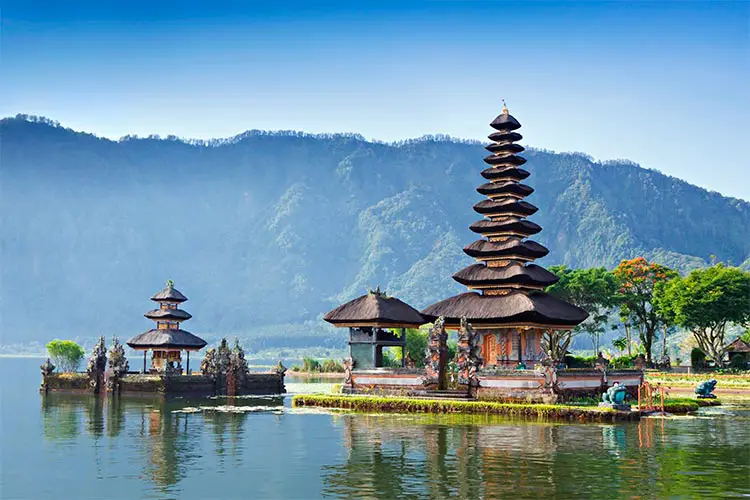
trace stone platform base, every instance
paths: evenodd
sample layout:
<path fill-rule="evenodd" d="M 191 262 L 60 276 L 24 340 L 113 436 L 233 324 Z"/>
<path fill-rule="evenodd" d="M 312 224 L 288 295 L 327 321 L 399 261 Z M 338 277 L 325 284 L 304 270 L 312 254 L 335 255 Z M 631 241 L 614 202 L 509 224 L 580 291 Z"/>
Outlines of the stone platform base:
<path fill-rule="evenodd" d="M 600 402 L 597 407 L 604 408 L 608 408 L 620 411 L 631 411 L 631 405 L 627 404 L 621 404 L 604 402 Z"/>

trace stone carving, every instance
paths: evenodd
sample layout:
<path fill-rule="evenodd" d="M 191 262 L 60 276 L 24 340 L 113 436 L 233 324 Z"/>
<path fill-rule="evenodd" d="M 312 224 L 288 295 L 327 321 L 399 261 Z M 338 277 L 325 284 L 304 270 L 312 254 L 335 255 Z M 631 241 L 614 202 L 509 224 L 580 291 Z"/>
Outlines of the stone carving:
<path fill-rule="evenodd" d="M 425 351 L 425 372 L 424 381 L 425 385 L 437 384 L 438 389 L 446 389 L 446 383 L 445 370 L 447 362 L 447 333 L 445 329 L 443 317 L 439 317 L 435 322 L 428 336 L 428 342 Z"/>
<path fill-rule="evenodd" d="M 51 362 L 49 358 L 47 358 L 45 362 L 41 365 L 40 366 L 42 373 L 44 377 L 51 375 L 54 371 L 55 369 L 55 365 Z"/>
<path fill-rule="evenodd" d="M 643 354 L 639 354 L 635 359 L 633 362 L 636 369 L 639 370 L 643 371 L 645 369 L 647 365 L 646 360 Z"/>
<path fill-rule="evenodd" d="M 344 385 L 352 386 L 353 382 L 352 377 L 353 363 L 353 359 L 350 357 L 348 357 L 343 359 L 345 378 Z"/>
<path fill-rule="evenodd" d="M 287 369 L 283 364 L 281 360 L 279 360 L 279 361 L 275 368 L 275 372 L 280 375 L 284 376 L 287 370 Z"/>
<path fill-rule="evenodd" d="M 246 381 L 249 370 L 244 351 L 240 345 L 238 340 L 236 337 L 234 346 L 232 349 L 229 358 L 229 370 L 235 378 L 235 383 L 242 387 L 244 386 Z"/>
<path fill-rule="evenodd" d="M 217 354 L 215 348 L 208 348 L 205 355 L 200 365 L 200 370 L 203 376 L 214 376 L 218 373 L 217 366 Z"/>
<path fill-rule="evenodd" d="M 544 358 L 546 360 L 554 366 L 562 363 L 571 341 L 571 334 L 569 331 L 551 330 L 547 330 L 543 332 L 541 340 L 541 347 L 545 355 Z"/>
<path fill-rule="evenodd" d="M 458 383 L 463 385 L 478 386 L 479 382 L 477 376 L 477 372 L 484 362 L 481 354 L 480 337 L 472 327 L 465 317 L 462 317 L 458 334 L 458 339 L 456 355 L 456 361 L 458 376 Z"/>
<path fill-rule="evenodd" d="M 113 342 L 111 348 L 110 346 L 108 364 L 110 373 L 116 377 L 120 377 L 126 374 L 129 369 L 129 364 L 126 357 L 124 348 L 117 337 L 113 337 Z"/>
<path fill-rule="evenodd" d="M 503 364 L 501 363 L 507 361 L 507 333 L 502 333 L 498 335 L 500 340 L 499 343 L 499 353 L 497 357 L 498 364 Z"/>
<path fill-rule="evenodd" d="M 595 369 L 600 371 L 605 372 L 609 364 L 609 360 L 608 360 L 603 356 L 602 352 L 599 352 L 597 358 L 595 362 Z"/>
<path fill-rule="evenodd" d="M 98 393 L 104 388 L 104 377 L 107 365 L 106 349 L 104 336 L 101 336 L 94 348 L 91 355 L 88 360 L 87 367 L 87 372 L 89 380 L 89 385 L 93 391 L 93 392 Z"/>
<path fill-rule="evenodd" d="M 615 383 L 602 394 L 602 402 L 598 404 L 601 407 L 605 407 L 625 411 L 630 411 L 632 407 L 628 404 L 624 404 L 624 400 L 627 393 L 625 386 L 619 384 L 619 382 L 613 382 Z"/>
<path fill-rule="evenodd" d="M 698 398 L 716 398 L 716 394 L 715 396 L 713 393 L 718 380 L 712 379 L 701 383 L 695 388 L 695 392 Z"/>

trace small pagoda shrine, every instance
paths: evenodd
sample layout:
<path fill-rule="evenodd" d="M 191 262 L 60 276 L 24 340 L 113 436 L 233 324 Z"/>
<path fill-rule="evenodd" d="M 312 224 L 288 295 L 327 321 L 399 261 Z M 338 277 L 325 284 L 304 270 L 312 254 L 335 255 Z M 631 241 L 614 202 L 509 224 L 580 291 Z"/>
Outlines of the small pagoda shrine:
<path fill-rule="evenodd" d="M 349 327 L 349 355 L 354 369 L 363 370 L 383 367 L 383 347 L 400 347 L 402 367 L 406 364 L 406 338 L 405 329 L 418 327 L 427 322 L 416 309 L 397 298 L 388 296 L 378 288 L 346 303 L 327 313 L 323 319 L 337 327 Z M 409 353 L 421 357 L 424 353 Z"/>
<path fill-rule="evenodd" d="M 456 281 L 467 287 L 471 291 L 443 300 L 426 308 L 421 312 L 429 321 L 443 316 L 446 329 L 458 330 L 461 318 L 465 318 L 481 336 L 482 355 L 485 366 L 514 367 L 536 365 L 544 356 L 540 343 L 544 330 L 571 330 L 589 316 L 584 310 L 544 293 L 544 288 L 555 283 L 558 279 L 555 274 L 532 262 L 548 254 L 549 250 L 542 245 L 527 238 L 540 232 L 542 227 L 526 219 L 539 209 L 525 200 L 535 190 L 522 182 L 531 173 L 521 167 L 527 160 L 517 154 L 525 150 L 517 142 L 523 138 L 517 131 L 521 126 L 504 105 L 502 112 L 490 125 L 496 131 L 488 136 L 492 143 L 485 148 L 492 154 L 483 159 L 489 166 L 480 173 L 488 181 L 477 188 L 478 192 L 487 197 L 472 208 L 484 217 L 469 227 L 482 238 L 465 247 L 464 252 L 478 261 L 453 275 Z"/>
<path fill-rule="evenodd" d="M 187 362 L 186 373 L 190 373 L 190 352 L 199 350 L 206 346 L 206 341 L 180 328 L 180 323 L 191 318 L 190 314 L 179 308 L 180 304 L 188 300 L 181 292 L 174 287 L 174 283 L 169 279 L 166 287 L 150 298 L 159 304 L 159 308 L 146 312 L 144 316 L 156 322 L 156 328 L 145 332 L 130 339 L 126 344 L 133 349 L 144 351 L 143 364 L 143 373 L 147 372 L 146 355 L 148 349 L 152 351 L 151 371 L 158 373 L 182 373 L 182 350 L 187 352 Z"/>

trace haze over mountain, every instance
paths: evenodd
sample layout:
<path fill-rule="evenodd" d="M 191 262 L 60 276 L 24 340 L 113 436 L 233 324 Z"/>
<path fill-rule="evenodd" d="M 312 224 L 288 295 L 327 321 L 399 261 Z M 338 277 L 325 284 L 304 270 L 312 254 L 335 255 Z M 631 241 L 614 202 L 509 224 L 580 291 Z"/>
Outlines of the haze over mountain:
<path fill-rule="evenodd" d="M 483 197 L 473 190 L 482 182 L 484 147 L 477 143 L 432 136 L 393 144 L 370 142 L 351 134 L 313 136 L 297 132 L 249 131 L 230 139 L 205 142 L 133 137 L 113 141 L 66 129 L 46 120 L 17 117 L 0 121 L 0 208 L 2 215 L 2 300 L 0 304 L 0 344 L 43 342 L 56 337 L 132 336 L 151 327 L 142 314 L 150 308 L 148 298 L 170 278 L 191 299 L 184 307 L 195 316 L 184 328 L 211 338 L 237 334 L 251 338 L 250 350 L 271 346 L 344 345 L 344 335 L 321 326 L 320 315 L 337 304 L 378 286 L 420 308 L 464 289 L 450 276 L 472 261 L 460 249 L 477 238 L 466 227 L 480 217 L 470 207 Z M 622 259 L 642 255 L 685 271 L 705 264 L 712 258 L 747 267 L 750 260 L 750 203 L 705 190 L 627 161 L 595 162 L 584 154 L 531 149 L 524 153 L 531 176 L 526 182 L 537 190 L 529 200 L 541 209 L 532 219 L 545 229 L 533 238 L 552 250 L 540 265 L 614 266 Z"/>

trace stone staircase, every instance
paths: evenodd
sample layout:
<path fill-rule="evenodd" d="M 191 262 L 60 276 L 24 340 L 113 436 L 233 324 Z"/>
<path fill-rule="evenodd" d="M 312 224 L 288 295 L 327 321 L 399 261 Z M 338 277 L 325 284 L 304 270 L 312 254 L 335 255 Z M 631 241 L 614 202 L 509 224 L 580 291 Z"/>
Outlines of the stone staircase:
<path fill-rule="evenodd" d="M 416 398 L 421 399 L 446 400 L 455 400 L 470 401 L 475 400 L 469 396 L 465 390 L 452 390 L 448 389 L 446 390 L 429 390 L 425 392 L 425 395 L 421 396 L 416 396 Z"/>

